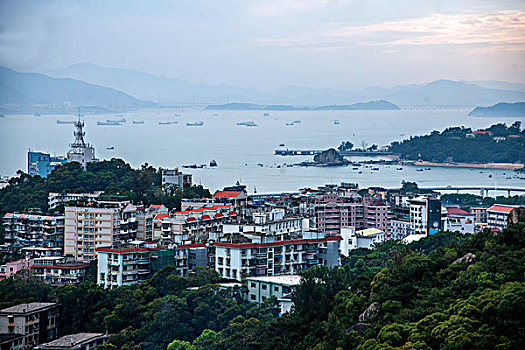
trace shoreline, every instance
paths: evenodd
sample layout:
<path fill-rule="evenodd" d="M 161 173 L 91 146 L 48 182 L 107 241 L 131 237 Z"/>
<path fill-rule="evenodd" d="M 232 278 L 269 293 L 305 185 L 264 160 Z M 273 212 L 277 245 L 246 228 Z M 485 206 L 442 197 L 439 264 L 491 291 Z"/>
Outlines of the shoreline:
<path fill-rule="evenodd" d="M 426 166 L 445 167 L 457 167 L 468 168 L 491 169 L 515 170 L 519 169 L 524 168 L 524 164 L 502 163 L 487 163 L 483 164 L 467 163 L 439 163 L 424 161 L 406 161 L 404 165 Z"/>

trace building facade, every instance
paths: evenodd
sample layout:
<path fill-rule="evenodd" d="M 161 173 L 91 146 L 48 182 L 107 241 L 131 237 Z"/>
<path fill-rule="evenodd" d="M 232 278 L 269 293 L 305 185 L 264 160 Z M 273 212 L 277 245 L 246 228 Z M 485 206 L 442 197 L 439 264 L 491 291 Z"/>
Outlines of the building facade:
<path fill-rule="evenodd" d="M 19 334 L 23 336 L 23 347 L 29 348 L 57 338 L 59 330 L 58 324 L 59 318 L 59 306 L 55 303 L 48 303 L 32 302 L 34 303 L 21 304 L 0 310 L 0 333 L 11 334 Z"/>
<path fill-rule="evenodd" d="M 56 247 L 60 248 L 63 247 L 64 231 L 64 216 L 49 216 L 28 214 L 6 213 L 2 220 L 5 234 L 4 239 L 8 244 L 15 244 L 24 247 L 47 247 L 52 248 Z"/>
<path fill-rule="evenodd" d="M 47 178 L 47 177 L 56 167 L 66 163 L 67 161 L 64 157 L 56 156 L 52 156 L 46 153 L 29 151 L 28 153 L 27 170 L 28 174 L 32 176 L 36 176 L 37 175 L 43 178 Z"/>
<path fill-rule="evenodd" d="M 437 199 L 426 196 L 420 196 L 409 200 L 410 216 L 410 234 L 433 234 L 438 232 L 442 229 L 441 210 L 441 202 Z"/>
<path fill-rule="evenodd" d="M 102 247 L 97 249 L 98 254 L 97 275 L 97 284 L 106 288 L 114 288 L 120 286 L 131 285 L 140 283 L 149 278 L 150 272 L 150 251 L 148 248 L 127 246 L 120 248 Z"/>

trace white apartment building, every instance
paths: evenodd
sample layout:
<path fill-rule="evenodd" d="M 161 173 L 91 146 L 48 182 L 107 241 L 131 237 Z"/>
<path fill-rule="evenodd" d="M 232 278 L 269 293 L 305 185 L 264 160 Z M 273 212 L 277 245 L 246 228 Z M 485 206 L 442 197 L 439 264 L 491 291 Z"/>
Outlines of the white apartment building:
<path fill-rule="evenodd" d="M 384 242 L 385 238 L 385 233 L 379 229 L 373 228 L 365 229 L 356 231 L 355 227 L 349 226 L 351 227 L 341 227 L 341 235 L 342 239 L 341 244 L 341 254 L 347 256 L 349 255 L 351 250 L 362 248 L 371 249 L 373 248 L 374 244 Z"/>
<path fill-rule="evenodd" d="M 501 230 L 507 227 L 507 222 L 508 216 L 513 209 L 520 206 L 496 204 L 487 209 L 487 226 L 492 229 Z"/>
<path fill-rule="evenodd" d="M 192 174 L 184 174 L 178 170 L 178 168 L 173 169 L 162 169 L 162 184 L 165 185 L 172 184 L 170 185 L 175 185 L 181 188 L 192 185 Z"/>
<path fill-rule="evenodd" d="M 455 207 L 446 207 L 447 215 L 443 219 L 443 226 L 445 231 L 448 231 L 464 233 L 474 233 L 475 229 L 474 219 L 474 215 L 467 212 L 459 208 Z"/>
<path fill-rule="evenodd" d="M 149 277 L 150 271 L 150 250 L 146 248 L 125 246 L 121 248 L 102 247 L 97 249 L 98 255 L 97 284 L 106 288 L 114 288 L 118 286 L 132 285 L 140 283 L 144 281 Z"/>
<path fill-rule="evenodd" d="M 103 191 L 96 191 L 92 193 L 64 193 L 66 194 L 50 192 L 48 196 L 48 203 L 49 209 L 55 209 L 60 205 L 64 205 L 70 201 L 85 200 L 96 200 Z"/>
<path fill-rule="evenodd" d="M 247 277 L 246 280 L 248 291 L 247 297 L 248 301 L 260 304 L 262 302 L 268 298 L 275 297 L 278 299 L 291 293 L 296 286 L 300 284 L 301 275 L 284 275 L 282 276 L 250 277 Z"/>
<path fill-rule="evenodd" d="M 396 218 L 390 220 L 390 230 L 387 235 L 389 239 L 401 240 L 405 237 L 410 234 L 410 222 L 408 219 Z"/>
<path fill-rule="evenodd" d="M 7 213 L 2 217 L 2 222 L 5 234 L 4 239 L 7 244 L 13 244 L 30 247 L 33 246 L 55 248 L 61 248 L 63 244 L 64 230 L 64 216 L 50 216 L 29 214 Z"/>
<path fill-rule="evenodd" d="M 295 216 L 291 217 L 285 217 L 285 209 L 274 209 L 269 212 L 259 212 L 251 214 L 253 223 L 229 223 L 223 225 L 223 233 L 250 232 L 260 233 L 266 235 L 270 235 L 279 236 L 299 233 L 309 228 L 309 219 Z"/>
<path fill-rule="evenodd" d="M 253 276 L 268 276 L 293 274 L 319 264 L 330 267 L 339 266 L 339 246 L 340 236 L 324 237 L 323 233 L 304 233 L 303 238 L 263 243 L 237 243 L 215 242 L 215 270 L 224 278 L 241 280 L 242 274 L 249 274 Z"/>

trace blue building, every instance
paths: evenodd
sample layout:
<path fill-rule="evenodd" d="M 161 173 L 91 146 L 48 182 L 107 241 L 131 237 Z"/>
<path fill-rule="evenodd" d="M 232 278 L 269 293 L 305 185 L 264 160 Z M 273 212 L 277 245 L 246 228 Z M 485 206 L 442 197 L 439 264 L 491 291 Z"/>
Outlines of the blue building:
<path fill-rule="evenodd" d="M 63 157 L 52 156 L 46 153 L 29 151 L 28 154 L 28 174 L 32 176 L 38 175 L 43 178 L 45 178 L 54 170 L 56 166 L 61 165 L 66 163 L 68 161 Z"/>

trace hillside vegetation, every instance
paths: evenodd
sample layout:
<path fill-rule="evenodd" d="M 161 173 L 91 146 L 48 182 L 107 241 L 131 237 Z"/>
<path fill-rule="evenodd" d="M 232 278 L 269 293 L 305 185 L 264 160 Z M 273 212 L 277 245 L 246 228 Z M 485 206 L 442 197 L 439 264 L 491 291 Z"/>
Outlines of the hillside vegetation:
<path fill-rule="evenodd" d="M 329 269 L 322 266 L 306 271 L 293 296 L 295 307 L 292 313 L 277 317 L 278 310 L 275 299 L 268 299 L 261 307 L 242 299 L 242 289 L 219 290 L 212 284 L 218 281 L 218 274 L 209 270 L 200 270 L 182 278 L 170 267 L 160 271 L 145 283 L 106 291 L 92 283 L 54 288 L 31 278 L 12 277 L 0 282 L 0 307 L 33 300 L 58 301 L 63 307 L 60 330 L 65 334 L 75 332 L 111 332 L 110 342 L 98 349 L 150 349 L 154 350 L 201 349 L 295 349 L 422 350 L 519 349 L 525 342 L 525 222 L 511 226 L 496 235 L 488 231 L 472 235 L 445 232 L 434 235 L 408 245 L 395 241 L 384 242 L 374 250 L 361 249 L 353 251 L 340 268 Z M 186 288 L 203 286 L 195 291 Z"/>
<path fill-rule="evenodd" d="M 510 126 L 503 124 L 496 124 L 484 130 L 493 134 L 477 134 L 473 137 L 466 136 L 474 130 L 463 127 L 454 127 L 448 128 L 441 132 L 433 131 L 430 135 L 416 136 L 404 141 L 392 143 L 391 151 L 408 160 L 421 160 L 433 162 L 454 162 L 477 163 L 525 163 L 525 130 L 521 130 L 521 122 L 517 121 Z M 506 137 L 505 141 L 496 141 L 493 137 Z"/>

